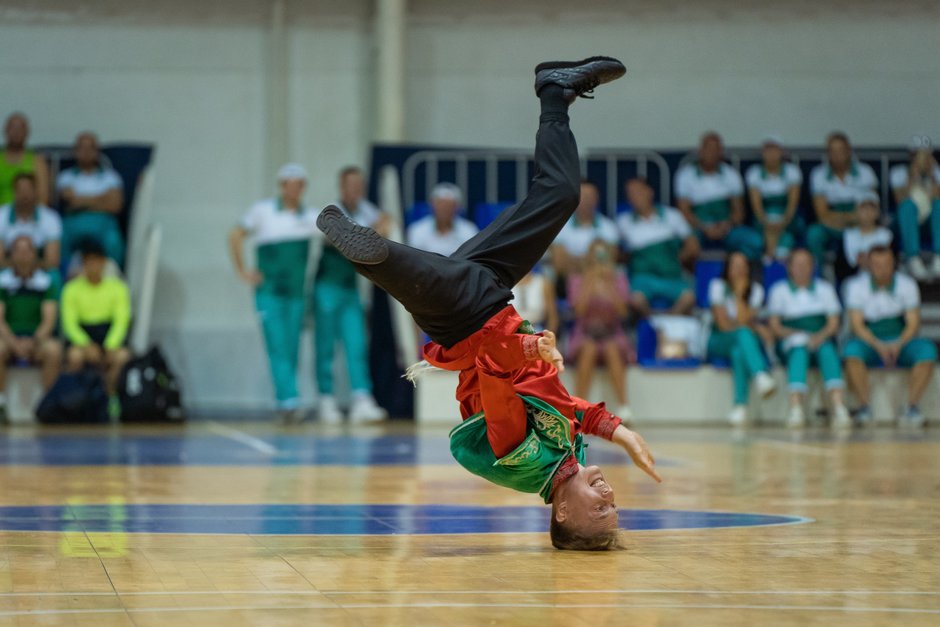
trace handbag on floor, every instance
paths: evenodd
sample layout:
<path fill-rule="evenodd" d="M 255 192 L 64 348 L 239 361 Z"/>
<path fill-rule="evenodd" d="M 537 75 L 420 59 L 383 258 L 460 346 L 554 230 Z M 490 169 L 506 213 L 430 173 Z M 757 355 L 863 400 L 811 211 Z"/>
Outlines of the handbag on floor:
<path fill-rule="evenodd" d="M 78 372 L 61 374 L 36 407 L 36 418 L 40 423 L 51 424 L 96 424 L 109 422 L 108 404 L 109 400 L 104 381 L 100 374 L 92 369 L 85 369 Z"/>
<path fill-rule="evenodd" d="M 121 422 L 182 422 L 185 418 L 181 401 L 181 392 L 177 379 L 169 367 L 158 346 L 154 346 L 145 354 L 129 361 L 122 371 L 118 381 L 117 392 L 121 407 Z"/>

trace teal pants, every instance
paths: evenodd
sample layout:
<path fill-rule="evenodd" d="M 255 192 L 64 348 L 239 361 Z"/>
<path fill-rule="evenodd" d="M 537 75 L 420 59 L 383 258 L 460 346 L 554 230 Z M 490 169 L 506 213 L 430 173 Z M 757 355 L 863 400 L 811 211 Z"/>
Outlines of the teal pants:
<path fill-rule="evenodd" d="M 731 360 L 734 385 L 734 398 L 735 404 L 746 404 L 748 400 L 750 379 L 759 372 L 766 372 L 768 368 L 767 362 L 761 350 L 759 339 L 754 331 L 749 328 L 743 327 L 732 331 L 723 332 L 715 330 L 710 334 L 707 350 L 708 357 L 715 357 Z"/>
<path fill-rule="evenodd" d="M 305 304 L 303 296 L 282 296 L 258 289 L 255 297 L 257 311 L 261 322 L 278 409 L 290 409 L 299 406 L 299 396 L 297 386 L 297 373 L 300 336 L 302 330 Z"/>
<path fill-rule="evenodd" d="M 318 388 L 321 395 L 332 395 L 334 390 L 333 369 L 335 342 L 340 341 L 344 347 L 347 369 L 351 391 L 371 393 L 372 385 L 367 360 L 366 332 L 363 309 L 355 286 L 348 287 L 327 281 L 317 281 L 313 290 L 315 324 L 315 349 L 316 373 Z"/>
<path fill-rule="evenodd" d="M 810 251 L 817 263 L 821 263 L 827 250 L 835 250 L 843 245 L 843 230 L 835 229 L 831 228 L 820 223 L 816 223 L 808 226 L 806 239 L 807 249 Z"/>
<path fill-rule="evenodd" d="M 938 352 L 935 344 L 926 338 L 914 338 L 902 347 L 897 360 L 897 365 L 902 368 L 910 368 L 921 362 L 935 362 L 938 358 Z M 879 367 L 884 365 L 880 357 L 872 347 L 858 338 L 854 338 L 846 344 L 843 354 L 846 359 L 856 358 L 870 367 Z M 893 341 L 887 338 L 887 342 Z"/>
<path fill-rule="evenodd" d="M 734 226 L 724 239 L 719 241 L 707 239 L 701 231 L 698 235 L 702 246 L 709 249 L 722 248 L 729 252 L 742 252 L 749 260 L 758 260 L 762 258 L 764 250 L 764 242 L 763 235 L 756 229 L 746 226 Z"/>
<path fill-rule="evenodd" d="M 98 212 L 82 212 L 64 217 L 61 244 L 63 268 L 67 266 L 73 252 L 80 247 L 83 241 L 90 238 L 98 241 L 103 247 L 107 256 L 123 268 L 125 251 L 125 242 L 116 218 L 114 215 Z"/>
<path fill-rule="evenodd" d="M 681 277 L 675 278 L 665 278 L 649 274 L 637 273 L 630 276 L 630 287 L 632 291 L 643 294 L 650 303 L 658 299 L 667 300 L 671 308 L 684 292 L 692 293 L 693 287 L 691 282 Z"/>
<path fill-rule="evenodd" d="M 898 220 L 902 247 L 904 255 L 909 258 L 919 255 L 921 248 L 921 228 L 918 221 L 918 213 L 916 205 L 909 198 L 902 201 L 898 209 Z M 931 239 L 931 250 L 935 253 L 940 253 L 940 199 L 935 199 L 932 204 L 932 210 L 926 224 L 929 224 Z"/>
<path fill-rule="evenodd" d="M 777 248 L 774 252 L 782 255 L 786 255 L 796 247 L 797 242 L 801 240 L 806 229 L 805 221 L 800 215 L 795 215 L 778 239 Z M 764 234 L 764 226 L 760 224 L 755 224 L 755 228 Z"/>
<path fill-rule="evenodd" d="M 788 372 L 788 386 L 791 392 L 805 392 L 807 388 L 807 375 L 811 364 L 817 365 L 823 378 L 826 390 L 839 389 L 844 387 L 841 365 L 837 349 L 831 340 L 827 340 L 813 353 L 805 346 L 795 347 L 785 353 L 784 358 Z"/>

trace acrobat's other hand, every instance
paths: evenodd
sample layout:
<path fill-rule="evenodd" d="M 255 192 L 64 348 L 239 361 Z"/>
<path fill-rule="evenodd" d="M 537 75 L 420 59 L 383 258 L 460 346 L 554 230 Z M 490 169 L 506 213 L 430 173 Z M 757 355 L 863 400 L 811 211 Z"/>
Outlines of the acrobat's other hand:
<path fill-rule="evenodd" d="M 550 331 L 544 331 L 538 342 L 538 348 L 540 357 L 545 361 L 554 365 L 560 373 L 564 371 L 564 360 L 556 345 L 556 339 L 554 334 Z"/>
<path fill-rule="evenodd" d="M 636 466 L 656 481 L 661 483 L 662 479 L 655 469 L 655 460 L 649 449 L 644 439 L 637 433 L 627 428 L 622 425 L 618 425 L 613 434 L 612 441 L 621 446 L 630 456 Z"/>

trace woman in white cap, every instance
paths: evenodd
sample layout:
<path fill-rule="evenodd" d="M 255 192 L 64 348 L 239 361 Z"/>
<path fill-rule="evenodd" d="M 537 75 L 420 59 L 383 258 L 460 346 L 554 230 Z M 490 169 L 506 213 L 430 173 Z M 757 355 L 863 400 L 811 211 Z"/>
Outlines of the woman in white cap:
<path fill-rule="evenodd" d="M 796 240 L 802 238 L 805 225 L 798 213 L 803 177 L 799 167 L 785 160 L 782 139 L 777 135 L 770 134 L 763 138 L 761 151 L 762 163 L 753 165 L 748 169 L 745 176 L 751 206 L 758 227 L 764 236 L 766 258 L 785 259 L 796 244 Z"/>
<path fill-rule="evenodd" d="M 931 278 L 940 279 L 940 169 L 933 154 L 933 149 L 929 136 L 915 136 L 909 145 L 911 156 L 910 163 L 897 165 L 890 170 L 890 183 L 898 205 L 898 218 L 902 247 L 909 271 L 914 278 L 921 281 Z M 921 257 L 921 236 L 928 224 L 931 238 L 932 261 L 928 270 Z"/>
<path fill-rule="evenodd" d="M 304 297 L 307 262 L 311 238 L 320 232 L 315 227 L 316 213 L 302 204 L 302 197 L 306 186 L 307 172 L 300 164 L 290 163 L 281 167 L 277 175 L 280 191 L 279 196 L 259 201 L 253 205 L 230 234 L 229 245 L 234 266 L 239 278 L 255 289 L 255 301 L 265 340 L 275 392 L 277 409 L 284 421 L 297 421 L 302 417 L 297 386 L 297 369 L 299 346 L 305 307 Z M 250 235 L 256 247 L 257 270 L 247 270 L 243 258 L 243 242 Z"/>

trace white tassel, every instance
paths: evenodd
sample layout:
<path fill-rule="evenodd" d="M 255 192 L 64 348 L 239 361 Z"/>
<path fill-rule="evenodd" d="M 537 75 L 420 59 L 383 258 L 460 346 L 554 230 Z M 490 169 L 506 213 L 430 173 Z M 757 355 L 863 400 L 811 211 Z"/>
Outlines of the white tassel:
<path fill-rule="evenodd" d="M 406 369 L 403 377 L 410 382 L 416 387 L 416 380 L 425 373 L 433 370 L 437 370 L 439 369 L 425 360 L 421 361 L 413 364 Z"/>

